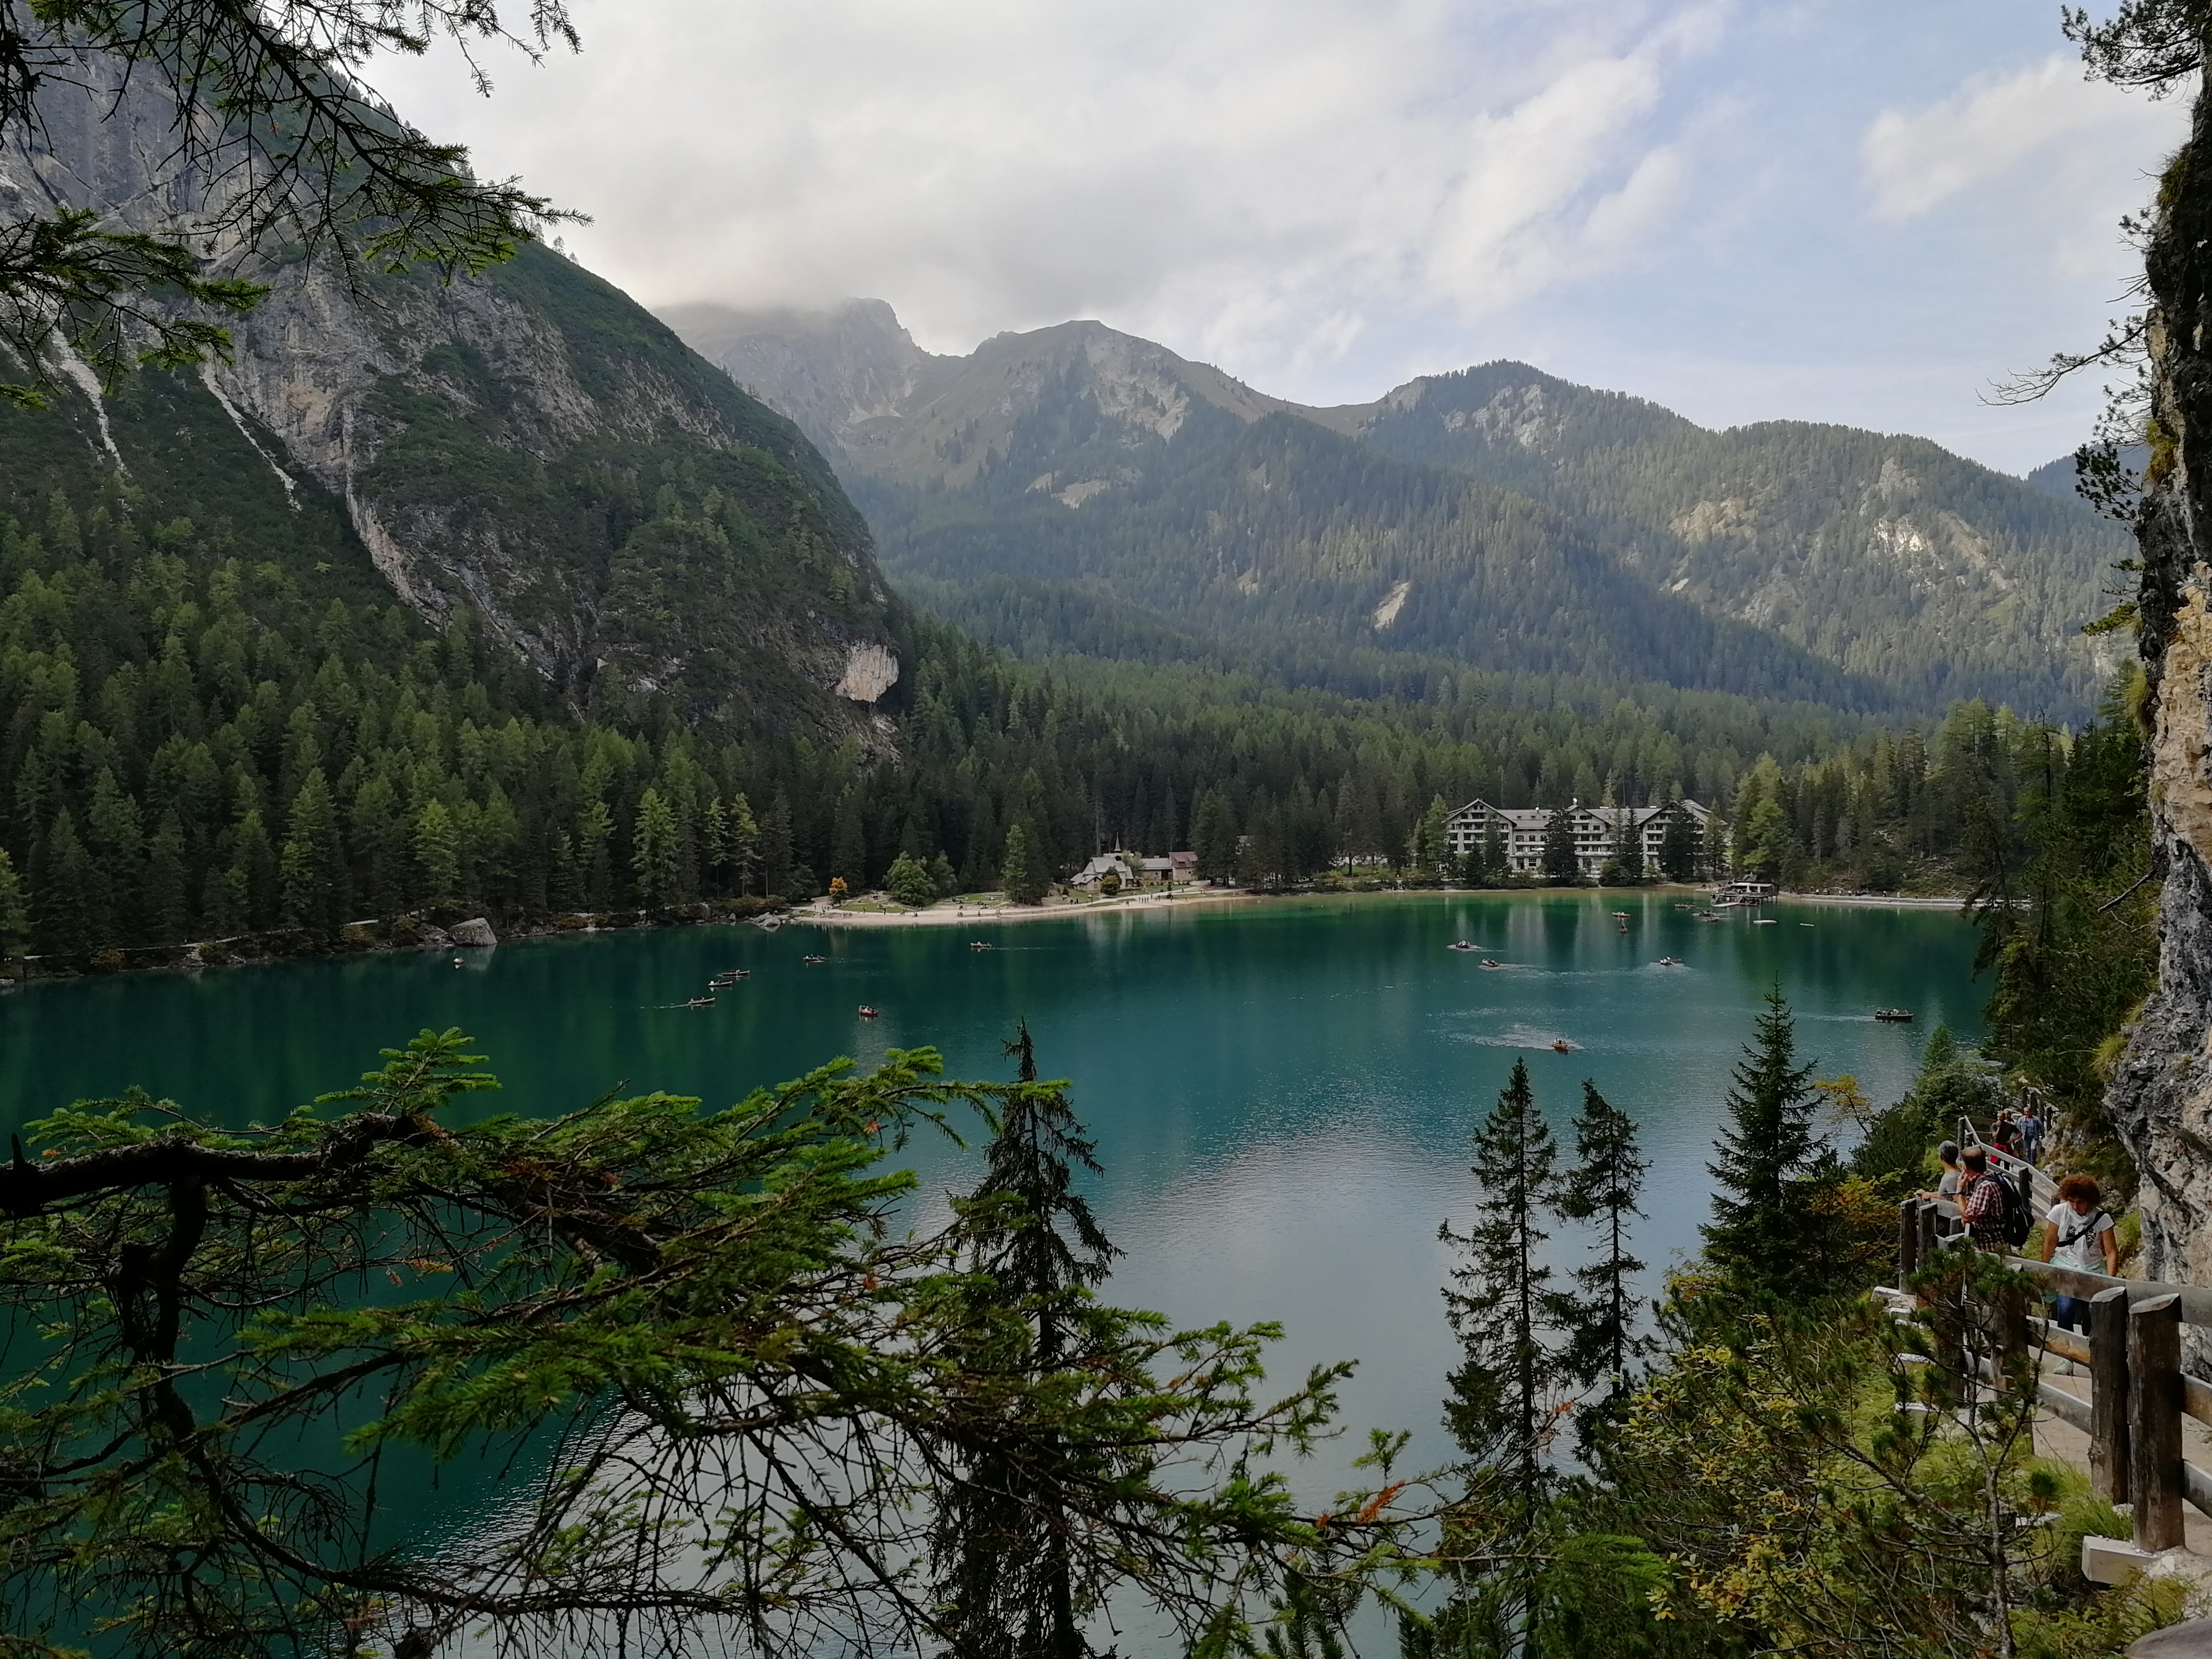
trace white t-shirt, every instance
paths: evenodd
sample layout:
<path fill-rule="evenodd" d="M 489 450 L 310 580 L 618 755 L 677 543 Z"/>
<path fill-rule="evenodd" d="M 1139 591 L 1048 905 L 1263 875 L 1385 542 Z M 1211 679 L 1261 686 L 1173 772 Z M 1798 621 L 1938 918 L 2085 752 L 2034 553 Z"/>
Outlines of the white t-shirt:
<path fill-rule="evenodd" d="M 2076 1213 L 2070 1203 L 2063 1200 L 2051 1207 L 2046 1217 L 2056 1247 L 2052 1259 L 2055 1264 L 2103 1274 L 2106 1270 L 2099 1236 L 2114 1230 L 2114 1218 L 2101 1210 L 2093 1210 L 2086 1216 Z"/>
<path fill-rule="evenodd" d="M 1943 1170 L 1937 1188 L 1938 1197 L 1945 1199 L 1954 1199 L 1957 1197 L 1961 1172 L 1956 1168 L 1948 1168 Z"/>

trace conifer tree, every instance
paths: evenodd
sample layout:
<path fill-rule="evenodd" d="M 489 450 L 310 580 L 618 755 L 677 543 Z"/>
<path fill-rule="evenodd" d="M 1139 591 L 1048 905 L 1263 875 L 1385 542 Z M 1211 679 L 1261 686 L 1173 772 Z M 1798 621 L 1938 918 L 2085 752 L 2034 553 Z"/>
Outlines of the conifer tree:
<path fill-rule="evenodd" d="M 241 930 L 244 908 L 243 884 L 229 868 L 210 866 L 204 872 L 198 902 L 199 931 L 204 939 L 226 939 Z"/>
<path fill-rule="evenodd" d="M 99 943 L 106 944 L 137 938 L 141 931 L 143 823 L 137 801 L 120 787 L 112 769 L 103 766 L 95 781 L 86 813 L 86 838 L 96 872 L 95 928 Z"/>
<path fill-rule="evenodd" d="M 1040 903 L 1048 888 L 1048 880 L 1033 848 L 1027 826 L 1018 823 L 1008 832 L 1000 881 L 1003 891 L 1012 902 L 1027 905 Z"/>
<path fill-rule="evenodd" d="M 1444 874 L 1449 851 L 1447 826 L 1449 809 L 1441 793 L 1435 795 L 1416 823 L 1408 845 L 1409 861 L 1413 873 L 1421 879 L 1438 879 Z"/>
<path fill-rule="evenodd" d="M 550 907 L 557 912 L 568 913 L 580 908 L 583 903 L 583 884 L 572 838 L 566 830 L 554 830 L 548 842 L 547 896 Z"/>
<path fill-rule="evenodd" d="M 1539 1221 L 1559 1199 L 1556 1142 L 1535 1104 L 1525 1062 L 1516 1060 L 1506 1087 L 1474 1137 L 1478 1220 L 1465 1235 L 1443 1224 L 1438 1237 L 1458 1248 L 1462 1258 L 1445 1293 L 1448 1316 L 1466 1356 L 1451 1377 L 1445 1423 L 1471 1458 L 1498 1466 L 1512 1476 L 1516 1490 L 1533 1504 L 1545 1485 L 1542 1459 L 1552 1419 L 1547 1400 L 1562 1348 L 1561 1330 L 1574 1311 L 1571 1299 L 1555 1290 L 1540 1249 L 1548 1237 Z"/>
<path fill-rule="evenodd" d="M 380 775 L 366 780 L 356 793 L 349 812 L 350 842 L 357 863 L 356 887 L 364 909 L 372 915 L 388 916 L 405 908 L 409 865 L 407 838 L 396 792 L 388 778 Z"/>
<path fill-rule="evenodd" d="M 727 860 L 735 894 L 746 895 L 762 864 L 762 834 L 745 795 L 741 792 L 733 797 L 729 808 L 727 824 Z"/>
<path fill-rule="evenodd" d="M 1635 1121 L 1605 1099 L 1591 1081 L 1584 1080 L 1583 1109 L 1573 1122 L 1577 1165 L 1561 1182 L 1559 1212 L 1568 1218 L 1595 1224 L 1597 1249 L 1594 1259 L 1574 1273 L 1579 1290 L 1565 1364 L 1582 1385 L 1604 1384 L 1608 1402 L 1622 1395 L 1631 1363 L 1650 1346 L 1637 1332 L 1635 1278 L 1647 1265 L 1629 1253 L 1629 1225 L 1642 1214 L 1637 1204 L 1650 1164 L 1640 1155 Z"/>
<path fill-rule="evenodd" d="M 226 883 L 231 907 L 234 911 L 236 925 L 254 932 L 275 927 L 280 908 L 280 874 L 276 854 L 258 807 L 247 809 L 233 830 Z"/>
<path fill-rule="evenodd" d="M 679 896 L 679 872 L 677 822 L 672 810 L 657 789 L 648 787 L 641 798 L 633 830 L 632 863 L 638 899 L 646 908 L 660 908 L 675 902 Z"/>
<path fill-rule="evenodd" d="M 30 915 L 21 880 L 5 847 L 0 847 L 0 959 L 20 953 L 30 935 Z"/>
<path fill-rule="evenodd" d="M 1466 1555 L 1446 1573 L 1455 1593 L 1429 1628 L 1407 1621 L 1408 1650 L 1478 1656 L 1521 1651 L 1542 1586 L 1541 1547 L 1534 1540 L 1547 1530 L 1553 1483 L 1547 1458 L 1567 1337 L 1574 1321 L 1573 1298 L 1554 1289 L 1540 1251 L 1547 1236 L 1538 1222 L 1559 1200 L 1555 1143 L 1534 1103 L 1525 1063 L 1516 1060 L 1509 1082 L 1474 1138 L 1479 1194 L 1476 1224 L 1463 1235 L 1444 1224 L 1439 1237 L 1459 1248 L 1462 1258 L 1445 1291 L 1448 1316 L 1465 1357 L 1449 1377 L 1443 1421 L 1466 1454 L 1467 1497 L 1447 1527 Z"/>
<path fill-rule="evenodd" d="M 1700 850 L 1697 826 L 1688 813 L 1677 807 L 1668 819 L 1662 840 L 1660 854 L 1661 870 L 1670 881 L 1685 882 L 1693 879 L 1697 873 Z"/>
<path fill-rule="evenodd" d="M 1208 789 L 1200 794 L 1194 810 L 1192 840 L 1199 877 L 1205 879 L 1225 879 L 1234 875 L 1237 858 L 1238 834 L 1234 808 L 1218 789 Z"/>
<path fill-rule="evenodd" d="M 1479 888 L 1490 885 L 1491 880 L 1481 843 L 1477 842 L 1458 863 L 1457 878 L 1461 885 L 1469 888 Z"/>
<path fill-rule="evenodd" d="M 459 901 L 460 873 L 458 829 L 445 802 L 434 798 L 426 803 L 416 817 L 411 841 L 419 894 L 423 902 L 433 907 L 449 907 Z"/>
<path fill-rule="evenodd" d="M 94 878 L 92 861 L 77 835 L 70 812 L 65 807 L 58 812 L 33 855 L 34 941 L 40 954 L 71 955 L 92 948 L 93 919 L 89 902 Z"/>
<path fill-rule="evenodd" d="M 1705 877 L 1716 877 L 1727 868 L 1729 860 L 1729 844 L 1725 823 L 1717 811 L 1707 820 L 1699 859 L 1699 874 Z"/>
<path fill-rule="evenodd" d="M 605 801 L 594 796 L 585 802 L 578 818 L 579 862 L 582 874 L 584 902 L 593 911 L 607 909 L 613 902 L 612 851 L 613 817 Z"/>
<path fill-rule="evenodd" d="M 1487 879 L 1493 884 L 1503 884 L 1510 875 L 1510 863 L 1498 818 L 1493 816 L 1488 821 L 1482 845 L 1482 854 Z"/>
<path fill-rule="evenodd" d="M 173 809 L 165 812 L 148 845 L 143 896 L 147 930 L 152 939 L 164 944 L 185 939 L 190 928 L 187 850 L 179 815 Z"/>
<path fill-rule="evenodd" d="M 335 938 L 346 916 L 348 886 L 336 806 L 319 765 L 308 769 L 290 807 L 279 862 L 285 921 L 325 939 Z"/>
<path fill-rule="evenodd" d="M 1063 1085 L 1038 1083 L 1031 1036 L 1024 1020 L 1006 1049 L 1018 1062 L 1018 1085 L 1005 1099 L 981 1182 L 961 1206 L 975 1291 L 1001 1322 L 1012 1316 L 1028 1350 L 1013 1359 L 1024 1375 L 1040 1377 L 1083 1363 L 1088 1327 L 1081 1314 L 1090 1290 L 1106 1278 L 1116 1251 L 1073 1185 L 1076 1169 L 1099 1174 L 1095 1149 L 1068 1103 Z M 1083 1451 L 1060 1449 L 1048 1439 L 1012 1456 L 998 1449 L 971 1457 L 941 1497 L 931 1544 L 944 1632 L 956 1659 L 1081 1659 L 1088 1653 L 1065 1515 L 1057 1494 L 1056 1464 Z"/>
<path fill-rule="evenodd" d="M 1570 807 L 1555 808 L 1547 823 L 1542 850 L 1542 867 L 1547 878 L 1555 884 L 1571 884 L 1579 878 L 1580 864 L 1576 845 L 1573 815 Z"/>
<path fill-rule="evenodd" d="M 712 896 L 720 896 L 728 883 L 731 858 L 729 820 L 726 805 L 719 795 L 711 799 L 703 816 L 702 837 L 706 866 L 705 890 Z"/>
<path fill-rule="evenodd" d="M 518 874 L 516 860 L 523 834 L 521 823 L 504 791 L 495 781 L 487 787 L 482 805 L 477 808 L 464 842 L 470 874 L 467 884 L 471 903 L 486 903 L 502 911 L 513 908 Z"/>
<path fill-rule="evenodd" d="M 787 793 L 780 787 L 771 802 L 762 828 L 762 866 L 765 894 L 782 895 L 794 877 L 796 853 L 793 809 Z"/>
<path fill-rule="evenodd" d="M 1728 1120 L 1708 1168 L 1717 1184 L 1712 1200 L 1713 1220 L 1702 1228 L 1708 1258 L 1753 1292 L 1789 1297 L 1822 1288 L 1808 1279 L 1827 1255 L 1820 1225 L 1808 1201 L 1813 1183 L 1826 1164 L 1828 1150 L 1814 1126 L 1819 1092 L 1812 1085 L 1815 1066 L 1797 1064 L 1792 1012 L 1778 986 L 1770 990 L 1743 1057 L 1735 1068 L 1727 1102 Z"/>
<path fill-rule="evenodd" d="M 844 878 L 849 888 L 858 891 L 867 886 L 867 842 L 859 789 L 848 784 L 838 795 L 834 813 L 831 854 L 832 875 Z"/>

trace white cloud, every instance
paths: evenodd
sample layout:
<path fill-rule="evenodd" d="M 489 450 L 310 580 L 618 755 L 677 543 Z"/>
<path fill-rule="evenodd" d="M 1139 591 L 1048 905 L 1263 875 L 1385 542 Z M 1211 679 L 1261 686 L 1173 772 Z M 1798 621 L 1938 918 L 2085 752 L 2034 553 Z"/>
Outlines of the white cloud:
<path fill-rule="evenodd" d="M 1127 325 L 1310 360 L 1348 349 L 1372 309 L 1441 301 L 1459 316 L 1484 315 L 1631 252 L 1668 168 L 1644 165 L 1662 139 L 1645 131 L 1665 76 L 1683 50 L 1680 20 L 1645 26 L 1633 0 L 1573 10 L 1542 0 L 1485 21 L 1443 0 L 1131 0 L 1108 9 L 985 0 L 833 0 L 727 7 L 678 0 L 659 9 L 586 7 L 584 57 L 507 76 L 491 105 L 470 105 L 446 65 L 402 68 L 386 79 L 403 109 L 433 130 L 465 131 L 487 171 L 516 171 L 597 220 L 568 239 L 586 261 L 647 300 L 812 301 L 858 293 L 888 296 L 927 343 L 963 349 L 986 333 L 1100 313 Z"/>
<path fill-rule="evenodd" d="M 2186 111 L 2083 84 L 2042 10 L 2002 0 L 1876 8 L 1713 0 L 662 0 L 649 8 L 577 0 L 584 54 L 503 70 L 495 96 L 477 100 L 450 59 L 410 60 L 380 77 L 398 106 L 434 134 L 470 143 L 483 172 L 510 174 L 597 219 L 567 238 L 583 260 L 644 301 L 824 301 L 856 293 L 888 299 L 927 346 L 963 351 L 987 335 L 1088 315 L 1213 362 L 1262 389 L 1314 402 L 1360 401 L 1409 376 L 1506 355 L 1652 398 L 1714 424 L 1791 416 L 1921 431 L 2018 468 L 2071 447 L 2089 419 L 2083 399 L 1994 416 L 1978 399 L 1993 380 L 2095 337 L 2130 263 L 2112 222 L 2136 205 Z"/>
<path fill-rule="evenodd" d="M 2120 145 L 2139 158 L 2172 125 L 2167 112 L 2145 100 L 2085 79 L 2078 58 L 2057 54 L 2007 76 L 1976 76 L 1950 96 L 1916 111 L 1885 110 L 1871 123 L 1863 141 L 1863 160 L 1877 217 L 1893 223 L 1911 220 L 1966 191 L 2017 176 L 2031 160 L 2039 163 L 2038 188 L 2048 187 L 2054 161 L 2061 173 L 2083 148 L 2101 152 Z"/>

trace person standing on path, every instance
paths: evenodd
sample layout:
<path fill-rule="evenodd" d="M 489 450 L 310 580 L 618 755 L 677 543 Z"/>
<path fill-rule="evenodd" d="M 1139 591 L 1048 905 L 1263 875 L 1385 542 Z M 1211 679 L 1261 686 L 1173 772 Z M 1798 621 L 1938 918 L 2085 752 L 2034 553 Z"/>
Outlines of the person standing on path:
<path fill-rule="evenodd" d="M 2002 1176 L 1989 1169 L 1986 1149 L 1978 1146 L 1967 1147 L 1962 1153 L 1959 1203 L 1975 1247 L 2000 1255 L 2009 1253 L 2004 1235 L 2005 1197 Z"/>
<path fill-rule="evenodd" d="M 2079 1271 L 2118 1277 L 2118 1251 L 2114 1218 L 2101 1207 L 2101 1189 L 2093 1176 L 2070 1174 L 2058 1186 L 2059 1200 L 2047 1213 L 2039 1255 L 2042 1261 Z M 2053 1321 L 2068 1329 L 2087 1330 L 2089 1309 L 2087 1298 L 2059 1294 L 2055 1302 Z"/>
<path fill-rule="evenodd" d="M 2025 1101 L 2020 1124 L 2021 1133 L 2021 1156 L 2030 1166 L 2039 1166 L 2045 1128 L 2035 1099 L 2031 1096 Z"/>
<path fill-rule="evenodd" d="M 1942 1173 L 1935 1192 L 1921 1191 L 1917 1195 L 1919 1199 L 1954 1200 L 1957 1198 L 1960 1176 L 1959 1163 L 1960 1150 L 1956 1142 L 1946 1139 L 1939 1146 L 1937 1151 Z"/>

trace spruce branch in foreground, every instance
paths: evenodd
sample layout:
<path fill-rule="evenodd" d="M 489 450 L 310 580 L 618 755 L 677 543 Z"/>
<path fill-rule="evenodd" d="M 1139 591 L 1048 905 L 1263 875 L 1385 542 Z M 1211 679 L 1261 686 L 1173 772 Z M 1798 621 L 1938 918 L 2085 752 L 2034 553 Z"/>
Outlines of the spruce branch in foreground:
<path fill-rule="evenodd" d="M 1038 1299 L 981 1294 L 978 1244 L 1019 1226 L 1012 1204 L 970 1207 L 946 1230 L 905 1235 L 892 1224 L 915 1181 L 883 1161 L 916 1129 L 951 1128 L 957 1111 L 1036 1124 L 1046 1150 L 1079 1144 L 1054 1126 L 1048 1087 L 945 1082 L 931 1051 L 894 1052 L 866 1074 L 841 1061 L 717 1112 L 668 1095 L 602 1098 L 562 1117 L 453 1121 L 457 1100 L 495 1086 L 459 1033 L 422 1034 L 363 1081 L 265 1128 L 224 1133 L 139 1094 L 67 1109 L 27 1127 L 1 1179 L 0 1638 L 32 1655 L 71 1646 L 93 1608 L 109 1620 L 105 1651 L 229 1658 L 376 1644 L 425 1654 L 457 1630 L 485 1628 L 505 1652 L 623 1634 L 629 1651 L 673 1653 L 738 1637 L 763 1653 L 813 1652 L 830 1641 L 904 1650 L 951 1640 L 928 1577 L 932 1499 L 988 1466 L 1050 1499 L 1076 1597 L 1133 1596 L 1189 1637 L 1243 1652 L 1291 1571 L 1348 1583 L 1404 1558 L 1395 1492 L 1346 1494 L 1333 1517 L 1302 1515 L 1269 1458 L 1310 1449 L 1330 1431 L 1341 1366 L 1320 1368 L 1275 1401 L 1260 1394 L 1268 1326 L 1174 1330 L 1157 1316 L 1100 1305 L 1072 1279 Z M 375 1498 L 378 1473 L 470 1453 L 508 1459 L 514 1507 L 454 1536 L 403 1537 Z M 1041 1362 L 1039 1315 L 1050 1314 L 1073 1364 Z"/>

